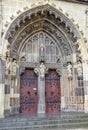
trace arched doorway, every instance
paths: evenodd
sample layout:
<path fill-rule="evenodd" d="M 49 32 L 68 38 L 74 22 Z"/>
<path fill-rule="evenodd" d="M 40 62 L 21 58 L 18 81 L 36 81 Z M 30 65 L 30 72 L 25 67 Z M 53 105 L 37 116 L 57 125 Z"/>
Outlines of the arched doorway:
<path fill-rule="evenodd" d="M 60 76 L 58 72 L 57 74 L 57 54 L 60 58 L 61 53 L 54 39 L 46 33 L 42 31 L 39 31 L 27 39 L 23 45 L 19 55 L 21 64 L 27 64 L 29 65 L 24 68 L 28 67 L 29 69 L 29 71 L 24 69 L 24 71 L 22 75 L 21 76 L 21 90 L 20 97 L 21 95 L 20 106 L 20 112 L 23 113 L 31 114 L 44 113 L 56 113 L 60 112 L 61 101 L 60 92 Z M 47 73 L 44 73 L 44 77 L 42 79 L 40 72 L 40 70 L 43 75 L 43 68 L 38 68 L 44 64 L 44 67 L 47 67 Z M 35 77 L 37 78 L 33 81 L 34 83 L 33 85 L 32 81 L 32 78 Z M 35 68 L 37 72 L 35 74 Z M 36 96 L 35 93 L 35 88 L 36 90 Z M 50 110 L 49 107 L 49 106 L 51 106 Z M 54 68 L 53 69 L 53 70 L 50 69 Z M 40 94 L 41 92 L 42 94 L 42 95 Z M 32 98 L 33 102 L 31 100 Z M 54 108 L 51 107 L 54 106 Z M 51 64 L 51 68 L 50 66 Z M 30 91 L 30 95 L 29 93 Z M 53 66 L 54 65 L 56 66 Z M 45 92 L 42 92 L 43 91 Z"/>
<path fill-rule="evenodd" d="M 81 70 L 80 76 L 78 73 L 78 69 L 77 71 L 76 65 L 79 61 L 83 62 L 80 56 L 80 52 L 78 48 L 79 46 L 77 42 L 81 37 L 79 32 L 78 31 L 68 18 L 62 13 L 53 7 L 49 5 L 43 5 L 34 8 L 23 13 L 14 21 L 8 30 L 5 38 L 8 40 L 10 47 L 9 54 L 7 54 L 7 57 L 10 57 L 10 62 L 12 65 L 15 59 L 18 63 L 19 61 L 18 67 L 19 71 L 18 74 L 15 70 L 14 77 L 12 73 L 9 79 L 7 79 L 12 81 L 11 87 L 16 89 L 14 92 L 15 94 L 11 95 L 10 100 L 12 101 L 11 108 L 11 112 L 15 108 L 19 113 L 19 109 L 22 108 L 22 100 L 20 100 L 20 96 L 22 99 L 22 93 L 26 91 L 27 90 L 26 94 L 28 95 L 27 98 L 30 102 L 28 100 L 28 105 L 29 105 L 31 101 L 30 96 L 30 90 L 33 96 L 34 94 L 34 99 L 33 106 L 36 101 L 34 108 L 29 111 L 31 112 L 28 112 L 29 107 L 26 112 L 29 113 L 29 114 L 33 112 L 37 112 L 37 103 L 39 107 L 38 108 L 42 108 L 45 112 L 53 113 L 54 112 L 58 112 L 62 110 L 71 110 L 75 109 L 76 110 L 80 109 L 83 110 L 84 105 L 83 86 L 79 87 L 78 82 L 78 77 L 82 77 L 79 79 L 82 79 L 83 75 Z M 38 86 L 34 84 L 32 89 L 25 89 L 27 86 L 26 84 L 22 91 L 20 91 L 20 86 L 22 89 L 22 84 L 20 84 L 20 76 L 24 76 L 26 73 L 26 68 L 28 68 L 30 74 L 30 70 L 32 70 L 32 73 L 38 77 L 40 78 L 36 79 L 36 84 L 38 81 Z M 40 66 L 42 62 L 43 64 L 43 71 L 47 70 L 48 71 L 43 73 L 43 83 L 41 79 L 42 76 L 39 76 L 40 72 Z M 34 92 L 36 87 L 38 87 L 38 94 L 41 93 L 42 98 L 37 97 L 35 93 Z M 52 80 L 52 75 L 55 75 L 56 77 Z M 35 74 L 35 68 L 37 68 L 37 72 Z M 46 92 L 49 88 L 50 92 L 48 93 Z M 79 89 L 81 93 L 76 93 Z M 52 106 L 53 104 L 54 108 L 49 107 L 47 106 Z M 31 78 L 30 76 L 30 78 L 28 77 L 29 83 Z M 52 101 L 48 99 L 52 97 Z M 43 99 L 42 102 L 40 102 L 42 101 L 38 99 Z M 47 85 L 49 81 L 51 83 Z M 53 81 L 55 85 L 54 87 L 53 85 Z M 14 102 L 18 104 L 14 105 Z M 50 89 L 50 84 L 51 84 L 51 88 Z M 39 105 L 37 102 L 38 101 L 39 101 Z M 41 90 L 41 86 L 43 86 L 42 88 Z M 15 99 L 16 97 L 17 95 L 17 99 Z M 14 101 L 17 100 L 18 102 Z M 32 92 L 33 89 L 33 94 Z M 45 105 L 42 104 L 44 103 Z M 28 86 L 30 88 L 29 85 Z"/>

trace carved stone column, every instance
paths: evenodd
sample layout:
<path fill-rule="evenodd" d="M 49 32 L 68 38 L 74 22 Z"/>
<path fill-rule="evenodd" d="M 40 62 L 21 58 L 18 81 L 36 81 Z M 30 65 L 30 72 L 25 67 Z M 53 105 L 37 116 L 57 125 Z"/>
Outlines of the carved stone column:
<path fill-rule="evenodd" d="M 0 56 L 0 118 L 4 118 L 4 87 L 5 83 L 4 85 L 5 81 L 5 75 L 4 77 L 5 71 L 4 72 L 5 68 L 5 63 L 1 58 Z"/>
<path fill-rule="evenodd" d="M 38 77 L 38 114 L 45 114 L 46 110 L 45 109 L 45 81 L 44 83 L 45 79 L 44 77 L 42 80 L 40 74 Z"/>
<path fill-rule="evenodd" d="M 43 63 L 44 62 L 42 62 L 39 67 L 35 68 L 34 70 L 35 72 L 38 76 L 38 112 L 37 110 L 38 115 L 45 115 L 46 110 L 45 107 L 46 109 L 45 104 L 45 75 L 48 69 L 46 67 Z"/>
<path fill-rule="evenodd" d="M 72 89 L 72 83 L 73 75 L 72 68 L 72 64 L 73 63 L 69 62 L 67 64 L 67 70 L 68 82 L 68 104 L 70 108 L 71 102 L 72 104 L 71 100 L 72 94 L 71 95 Z"/>
<path fill-rule="evenodd" d="M 82 63 L 79 61 L 78 60 L 77 67 L 77 71 L 78 77 L 82 77 L 83 73 L 82 67 Z"/>
<path fill-rule="evenodd" d="M 87 114 L 88 112 L 88 64 L 87 63 L 83 63 L 83 73 L 84 87 L 84 101 L 85 99 L 84 104 L 84 109 Z"/>

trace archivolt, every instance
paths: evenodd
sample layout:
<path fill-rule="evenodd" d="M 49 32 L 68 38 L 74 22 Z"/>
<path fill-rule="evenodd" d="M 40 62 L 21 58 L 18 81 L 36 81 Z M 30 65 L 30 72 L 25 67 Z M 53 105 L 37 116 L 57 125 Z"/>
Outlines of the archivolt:
<path fill-rule="evenodd" d="M 80 51 L 78 49 L 79 45 L 75 44 L 77 41 L 77 40 L 81 38 L 80 33 L 78 31 L 68 18 L 59 11 L 53 7 L 47 4 L 48 5 L 44 5 L 36 7 L 32 9 L 28 10 L 23 13 L 18 17 L 14 20 L 8 29 L 6 35 L 5 34 L 5 39 L 7 39 L 10 44 L 10 48 L 11 52 L 10 53 L 12 58 L 17 58 L 19 55 L 20 46 L 22 45 L 23 41 L 24 40 L 25 40 L 30 36 L 35 33 L 39 31 L 45 31 L 47 33 L 57 41 L 57 45 L 58 43 L 61 49 L 62 48 L 64 52 L 64 55 L 68 56 L 69 55 L 73 53 L 76 53 L 76 55 L 79 59 L 80 57 Z"/>

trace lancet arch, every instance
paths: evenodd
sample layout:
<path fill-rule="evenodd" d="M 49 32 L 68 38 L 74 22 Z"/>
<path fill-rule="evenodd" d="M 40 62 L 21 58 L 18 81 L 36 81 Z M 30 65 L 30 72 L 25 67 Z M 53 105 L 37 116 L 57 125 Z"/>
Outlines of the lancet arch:
<path fill-rule="evenodd" d="M 18 93 L 18 101 L 12 100 L 16 97 L 14 96 L 11 100 L 11 107 L 16 109 L 18 112 L 22 103 L 22 101 L 20 105 L 20 96 L 23 91 L 23 89 L 20 93 L 20 87 L 21 86 L 22 89 L 22 84 L 20 85 L 20 75 L 21 77 L 22 75 L 21 80 L 23 80 L 25 74 L 30 75 L 28 81 L 32 81 L 30 76 L 35 76 L 33 77 L 37 81 L 33 80 L 37 83 L 38 78 L 34 75 L 34 71 L 37 66 L 37 71 L 39 74 L 39 70 L 41 66 L 41 61 L 45 65 L 42 71 L 46 71 L 44 69 L 48 70 L 49 69 L 50 74 L 44 78 L 46 78 L 46 84 L 50 87 L 47 82 L 51 82 L 52 77 L 53 73 L 56 77 L 57 83 L 59 88 L 58 91 L 58 95 L 55 90 L 56 95 L 53 96 L 55 96 L 59 98 L 54 100 L 59 101 L 59 108 L 57 107 L 60 110 L 74 109 L 77 110 L 84 110 L 84 98 L 83 77 L 82 64 L 83 58 L 82 53 L 80 50 L 83 40 L 83 39 L 80 33 L 76 27 L 62 12 L 58 10 L 54 7 L 48 4 L 44 5 L 40 5 L 33 8 L 27 10 L 18 16 L 11 24 L 8 28 L 6 33 L 4 36 L 4 40 L 8 41 L 8 44 L 6 56 L 6 64 L 9 60 L 11 66 L 17 67 L 13 70 L 12 71 L 10 66 L 8 73 L 6 70 L 6 82 L 7 82 L 12 79 L 11 84 L 12 87 L 14 83 L 15 89 L 13 86 L 14 93 Z M 47 110 L 54 111 L 54 109 L 57 113 L 57 110 L 53 108 L 53 109 L 46 108 Z M 37 92 L 36 92 L 32 94 L 36 95 L 35 96 L 35 101 L 37 100 L 36 98 Z M 34 91 L 38 86 L 36 85 L 36 88 L 33 86 Z M 13 102 L 17 103 L 15 107 L 13 103 Z M 28 91 L 28 95 L 30 96 L 30 92 Z M 81 105 L 77 106 L 78 102 Z M 45 51 L 42 54 L 41 51 Z M 54 95 L 52 91 L 51 95 Z M 47 97 L 47 103 L 48 101 L 48 95 Z M 47 75 L 45 72 L 43 74 Z M 33 92 L 31 89 L 29 90 Z M 35 108 L 34 111 L 36 111 Z M 81 86 L 80 88 L 78 87 Z"/>
<path fill-rule="evenodd" d="M 76 44 L 78 39 L 81 39 L 81 35 L 80 34 L 76 28 L 70 20 L 61 12 L 56 9 L 50 5 L 46 4 L 48 5 L 42 5 L 26 11 L 20 15 L 20 16 L 15 19 L 8 29 L 8 30 L 5 36 L 5 40 L 6 38 L 10 44 L 11 48 L 11 51 L 15 54 L 10 54 L 13 55 L 14 55 L 16 59 L 15 53 L 15 49 L 16 51 L 17 49 L 23 40 L 24 39 L 29 35 L 31 35 L 37 31 L 40 30 L 44 30 L 48 33 L 53 36 L 64 45 L 62 45 L 63 47 L 65 46 L 69 46 L 67 51 L 70 53 L 74 52 L 74 54 L 76 50 L 77 53 L 76 54 L 80 52 L 79 51 L 78 49 L 80 45 Z M 65 44 L 65 40 L 66 41 L 66 45 L 63 44 Z M 65 48 L 64 53 L 66 49 L 67 48 Z M 63 41 L 64 43 L 62 43 Z M 67 43 L 68 41 L 68 45 Z M 73 52 L 70 52 L 71 51 Z M 16 54 L 17 56 L 17 53 Z"/>

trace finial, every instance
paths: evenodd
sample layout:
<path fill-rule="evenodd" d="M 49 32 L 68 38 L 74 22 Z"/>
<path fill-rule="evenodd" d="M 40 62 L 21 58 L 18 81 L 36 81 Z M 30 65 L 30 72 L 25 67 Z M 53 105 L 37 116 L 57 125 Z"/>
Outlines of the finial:
<path fill-rule="evenodd" d="M 49 0 L 43 0 L 47 3 L 51 1 Z"/>

